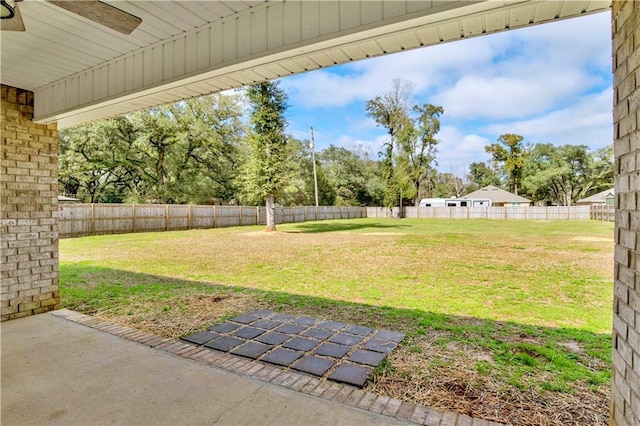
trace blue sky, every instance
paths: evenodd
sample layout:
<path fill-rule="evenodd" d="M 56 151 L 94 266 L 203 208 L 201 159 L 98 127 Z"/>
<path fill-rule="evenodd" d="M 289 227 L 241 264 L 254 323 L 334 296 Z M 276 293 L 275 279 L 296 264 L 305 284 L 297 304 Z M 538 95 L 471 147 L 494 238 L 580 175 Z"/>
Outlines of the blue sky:
<path fill-rule="evenodd" d="M 440 172 L 452 172 L 460 176 L 465 175 L 471 162 L 489 160 L 483 146 L 494 142 L 502 133 L 515 133 L 523 135 L 527 143 L 584 144 L 595 150 L 612 143 L 612 90 L 610 24 L 610 13 L 601 13 L 578 18 L 418 49 L 310 72 L 283 79 L 281 83 L 289 95 L 289 133 L 301 139 L 309 139 L 309 127 L 314 126 L 317 150 L 321 150 L 331 144 L 351 149 L 364 149 L 376 158 L 386 132 L 365 115 L 365 101 L 390 90 L 392 79 L 408 80 L 414 84 L 414 102 L 420 104 L 430 103 L 444 107 L 437 158 Z"/>

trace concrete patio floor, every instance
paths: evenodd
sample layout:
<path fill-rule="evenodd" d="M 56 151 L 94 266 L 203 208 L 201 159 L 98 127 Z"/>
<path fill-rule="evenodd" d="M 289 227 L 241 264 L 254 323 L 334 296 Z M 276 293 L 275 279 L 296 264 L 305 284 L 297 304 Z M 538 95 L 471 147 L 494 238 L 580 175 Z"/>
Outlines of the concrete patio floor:
<path fill-rule="evenodd" d="M 227 424 L 232 425 L 391 424 L 489 425 L 493 423 L 376 396 L 350 386 L 332 384 L 295 373 L 290 373 L 253 361 L 111 324 L 83 315 L 64 310 L 5 322 L 1 326 L 1 421 L 3 425 L 52 424 L 76 425 L 111 424 L 136 425 Z"/>

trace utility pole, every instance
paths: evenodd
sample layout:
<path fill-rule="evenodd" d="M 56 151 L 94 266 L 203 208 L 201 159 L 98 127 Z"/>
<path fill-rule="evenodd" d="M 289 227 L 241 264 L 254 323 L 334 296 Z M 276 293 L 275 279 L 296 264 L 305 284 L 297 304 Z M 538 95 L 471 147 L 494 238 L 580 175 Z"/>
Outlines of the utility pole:
<path fill-rule="evenodd" d="M 314 131 L 312 126 L 310 129 L 311 138 L 311 142 L 310 146 L 312 154 L 313 170 L 314 185 L 315 195 L 315 206 L 317 207 L 319 206 L 318 191 L 317 175 L 316 170 L 315 152 Z"/>

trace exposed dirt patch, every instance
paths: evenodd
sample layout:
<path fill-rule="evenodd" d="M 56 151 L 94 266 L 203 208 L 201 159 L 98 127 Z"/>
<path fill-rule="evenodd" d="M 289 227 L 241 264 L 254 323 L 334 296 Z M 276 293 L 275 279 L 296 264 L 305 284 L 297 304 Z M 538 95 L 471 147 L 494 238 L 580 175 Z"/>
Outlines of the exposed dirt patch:
<path fill-rule="evenodd" d="M 578 354 L 582 354 L 584 353 L 584 349 L 582 345 L 578 342 L 574 341 L 569 341 L 567 342 L 562 342 L 558 343 L 559 345 L 568 349 L 573 352 Z"/>

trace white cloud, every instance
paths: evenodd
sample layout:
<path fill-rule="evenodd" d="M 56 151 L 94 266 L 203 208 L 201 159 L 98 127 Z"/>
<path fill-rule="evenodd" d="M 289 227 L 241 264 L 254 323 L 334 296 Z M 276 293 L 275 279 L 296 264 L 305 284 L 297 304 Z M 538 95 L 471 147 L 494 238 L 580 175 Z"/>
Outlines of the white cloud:
<path fill-rule="evenodd" d="M 388 136 L 384 135 L 379 135 L 371 139 L 360 139 L 347 135 L 341 135 L 334 144 L 336 146 L 348 149 L 357 152 L 363 152 L 368 153 L 371 158 L 378 159 L 378 154 L 382 149 L 383 145 L 388 141 Z"/>
<path fill-rule="evenodd" d="M 365 101 L 390 90 L 393 79 L 407 80 L 414 84 L 416 92 L 428 90 L 449 81 L 451 77 L 472 69 L 479 63 L 488 63 L 496 52 L 493 47 L 494 43 L 484 43 L 471 39 L 464 43 L 440 45 L 422 49 L 413 50 L 366 60 L 342 66 L 339 73 L 332 70 L 319 70 L 284 79 L 283 84 L 289 93 L 291 102 L 301 107 L 314 108 L 342 107 L 354 102 Z"/>
<path fill-rule="evenodd" d="M 493 142 L 482 136 L 475 134 L 462 134 L 458 128 L 451 126 L 443 126 L 437 136 L 441 142 L 438 146 L 437 160 L 439 170 L 445 172 L 451 172 L 461 177 L 468 172 L 468 165 L 473 162 L 483 162 L 489 159 L 489 155 L 485 153 L 484 147 Z"/>
<path fill-rule="evenodd" d="M 597 94 L 586 96 L 568 107 L 556 110 L 549 113 L 522 120 L 488 125 L 482 129 L 483 133 L 489 133 L 497 135 L 505 133 L 516 133 L 525 136 L 526 140 L 536 143 L 553 143 L 558 145 L 567 144 L 584 144 L 593 149 L 599 148 L 612 143 L 613 136 L 612 123 L 612 96 L 611 87 Z"/>

